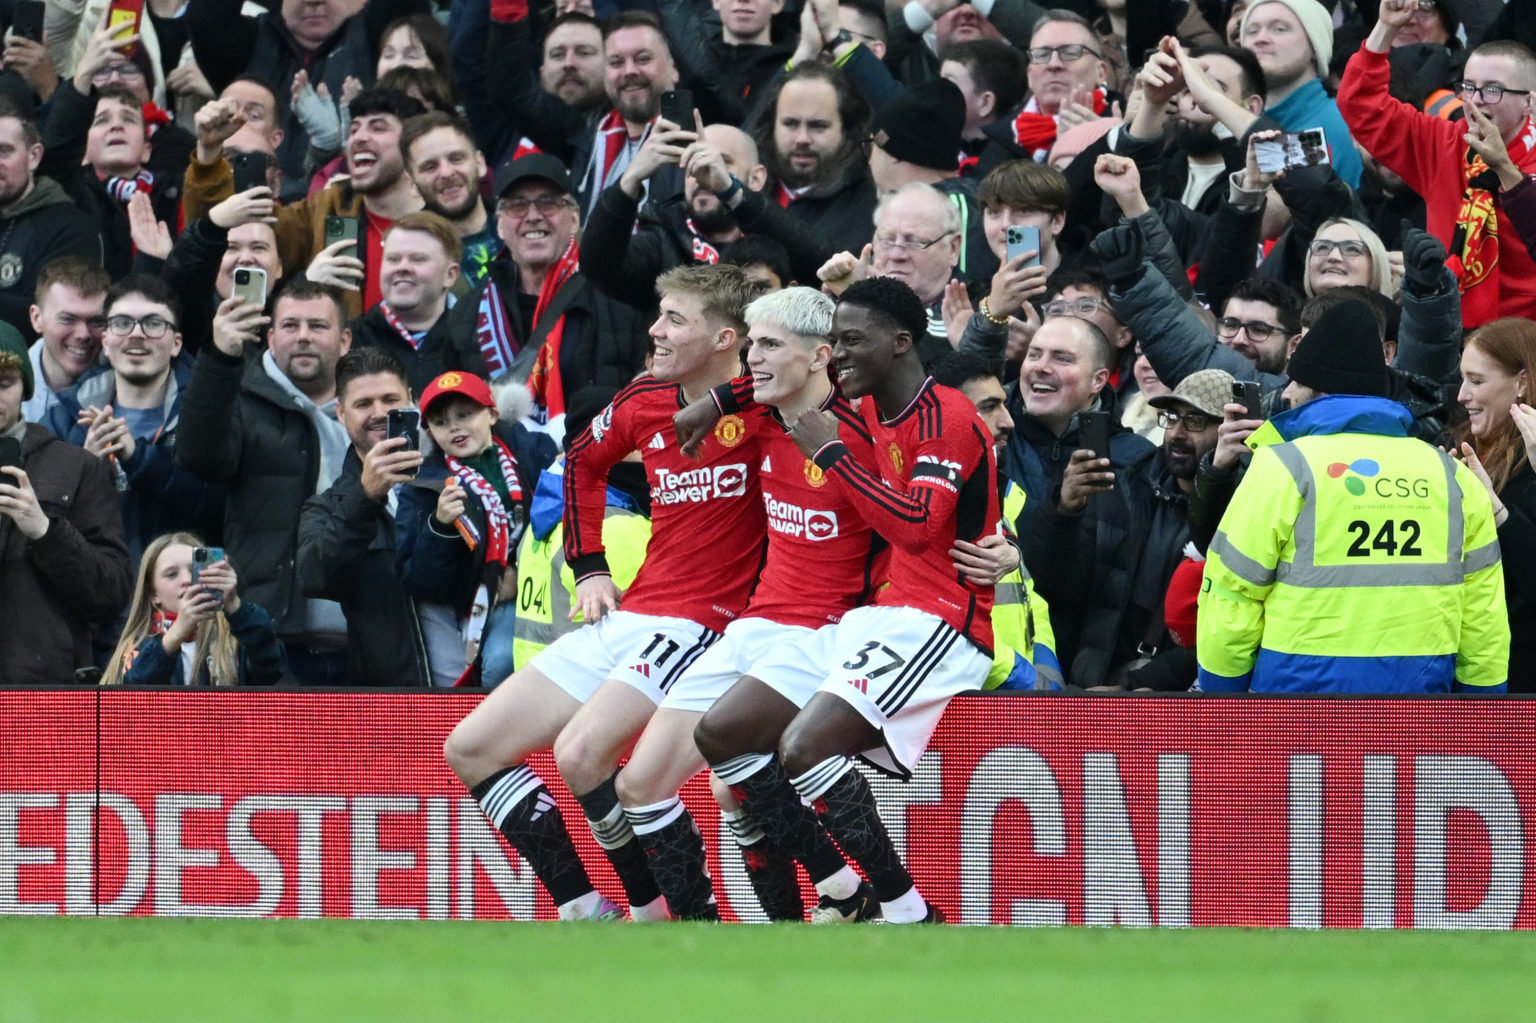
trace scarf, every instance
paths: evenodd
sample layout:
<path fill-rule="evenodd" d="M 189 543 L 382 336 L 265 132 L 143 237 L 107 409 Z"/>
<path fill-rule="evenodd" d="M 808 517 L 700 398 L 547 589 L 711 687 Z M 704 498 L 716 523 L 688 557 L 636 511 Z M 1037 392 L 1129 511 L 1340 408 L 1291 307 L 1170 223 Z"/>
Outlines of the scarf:
<path fill-rule="evenodd" d="M 586 181 L 595 181 L 583 220 L 591 214 L 603 190 L 617 181 L 629 164 L 632 154 L 628 151 L 631 145 L 628 126 L 617 110 L 611 110 L 598 125 Z"/>
<path fill-rule="evenodd" d="M 1035 161 L 1040 162 L 1045 160 L 1059 133 L 1056 117 L 1041 112 L 1037 101 L 1033 96 L 1013 120 L 1011 128 L 1014 142 Z M 1105 90 L 1101 88 L 1093 92 L 1092 105 L 1095 113 L 1102 115 L 1107 107 Z"/>
<path fill-rule="evenodd" d="M 139 191 L 149 194 L 152 190 L 155 178 L 152 172 L 146 169 L 131 177 L 110 176 L 103 183 L 105 189 L 110 196 L 124 205 Z"/>
<path fill-rule="evenodd" d="M 487 273 L 478 304 L 476 327 L 476 341 L 486 368 L 487 379 L 497 379 L 508 371 L 520 346 L 513 333 L 499 289 L 493 276 Z"/>
<path fill-rule="evenodd" d="M 1463 323 L 1484 323 L 1498 318 L 1501 291 L 1498 242 L 1499 224 L 1494 195 L 1499 186 L 1497 176 L 1477 153 L 1468 146 L 1463 167 L 1464 190 L 1447 264 L 1456 275 L 1462 296 Z M 1510 159 L 1521 168 L 1536 142 L 1536 126 L 1528 119 L 1519 134 L 1507 147 Z"/>
<path fill-rule="evenodd" d="M 720 260 L 719 251 L 700 234 L 691 218 L 687 218 L 685 223 L 691 238 L 693 259 L 699 263 L 718 264 Z"/>
<path fill-rule="evenodd" d="M 476 496 L 485 512 L 489 536 L 481 537 L 472 523 L 463 515 L 455 522 L 471 551 L 484 544 L 484 562 L 505 568 L 509 560 L 513 522 L 511 512 L 494 486 L 471 466 L 451 455 L 446 455 L 446 461 L 450 471 L 468 491 Z M 493 437 L 500 469 L 511 502 L 520 502 L 522 496 L 514 457 L 503 441 Z"/>
<path fill-rule="evenodd" d="M 378 306 L 382 316 L 391 327 L 416 351 L 420 351 L 421 346 L 429 332 L 425 331 L 421 332 L 419 337 L 408 329 L 388 306 L 387 302 L 381 301 Z"/>
<path fill-rule="evenodd" d="M 530 391 L 536 403 L 544 410 L 549 420 L 564 414 L 564 389 L 561 377 L 560 350 L 565 316 L 563 312 L 550 327 L 539 350 L 528 380 Z M 535 307 L 534 324 L 539 324 L 544 313 L 560 289 L 579 269 L 579 249 L 574 237 L 565 252 L 547 274 Z"/>

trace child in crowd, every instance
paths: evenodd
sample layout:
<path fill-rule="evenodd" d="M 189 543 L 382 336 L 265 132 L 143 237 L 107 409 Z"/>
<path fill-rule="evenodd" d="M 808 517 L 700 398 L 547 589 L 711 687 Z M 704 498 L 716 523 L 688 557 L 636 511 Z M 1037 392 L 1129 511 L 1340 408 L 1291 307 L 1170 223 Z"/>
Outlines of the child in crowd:
<path fill-rule="evenodd" d="M 497 402 L 487 381 L 471 373 L 449 372 L 439 376 L 424 390 L 419 407 L 433 446 L 415 481 L 401 490 L 396 532 L 398 567 L 406 590 L 418 599 L 451 607 L 466 668 L 458 684 L 494 686 L 512 673 L 517 578 L 515 554 L 527 521 L 527 502 L 535 481 L 523 477 L 511 429 L 498 424 Z M 427 636 L 429 650 L 442 650 L 444 636 Z M 424 623 L 430 630 L 433 617 L 424 615 Z"/>
<path fill-rule="evenodd" d="M 197 580 L 193 578 L 194 551 L 205 546 L 196 534 L 175 531 L 153 539 L 143 555 L 125 627 L 102 681 L 106 683 L 237 686 L 277 684 L 288 669 L 284 647 L 275 634 L 270 617 L 262 607 L 238 597 L 236 571 L 226 559 L 200 566 Z"/>

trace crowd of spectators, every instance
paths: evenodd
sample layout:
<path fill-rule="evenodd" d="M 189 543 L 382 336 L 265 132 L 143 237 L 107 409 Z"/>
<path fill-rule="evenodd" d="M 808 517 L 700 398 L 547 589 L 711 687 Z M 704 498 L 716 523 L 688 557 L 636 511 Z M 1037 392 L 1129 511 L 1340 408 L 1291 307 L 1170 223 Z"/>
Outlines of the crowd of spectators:
<path fill-rule="evenodd" d="M 616 391 L 646 372 L 659 331 L 655 279 L 679 265 L 735 263 L 763 292 L 808 283 L 834 297 L 868 276 L 900 280 L 929 312 L 917 352 L 936 377 L 972 394 L 996 441 L 1009 536 L 1024 564 L 997 610 L 1023 601 L 1032 622 L 1004 688 L 1215 689 L 1254 670 L 1197 611 L 1212 584 L 1284 589 L 1292 555 L 1260 585 L 1246 543 L 1278 464 L 1261 454 L 1274 418 L 1320 394 L 1370 395 L 1401 409 L 1401 433 L 1447 452 L 1446 480 L 1475 478 L 1491 504 L 1501 558 L 1478 613 L 1510 624 L 1507 676 L 1497 635 L 1458 662 L 1458 683 L 1536 690 L 1536 630 L 1529 627 L 1536 549 L 1536 0 L 885 0 L 146 0 L 139 21 L 119 22 L 107 0 L 0 0 L 6 32 L 0 76 L 0 683 L 77 681 L 362 686 L 495 684 L 572 622 L 558 534 L 561 453 L 571 424 L 595 423 Z M 1283 656 L 1383 658 L 1421 609 L 1414 594 L 1351 621 L 1316 651 L 1300 641 Z M 610 514 L 644 522 L 650 492 L 630 461 L 610 477 Z"/>

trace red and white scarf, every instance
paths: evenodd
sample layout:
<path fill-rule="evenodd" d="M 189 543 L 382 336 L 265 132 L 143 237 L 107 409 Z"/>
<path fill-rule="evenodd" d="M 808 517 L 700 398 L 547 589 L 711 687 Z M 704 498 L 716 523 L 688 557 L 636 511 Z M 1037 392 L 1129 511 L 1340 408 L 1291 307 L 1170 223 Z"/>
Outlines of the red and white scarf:
<path fill-rule="evenodd" d="M 692 241 L 692 252 L 694 260 L 699 263 L 718 264 L 720 260 L 720 252 L 700 234 L 691 218 L 687 218 L 685 222 Z"/>
<path fill-rule="evenodd" d="M 495 380 L 509 370 L 521 345 L 515 336 L 494 277 L 487 275 L 483 286 L 477 311 L 476 341 L 487 370 L 487 379 Z"/>
<path fill-rule="evenodd" d="M 460 531 L 472 550 L 483 545 L 485 561 L 505 568 L 509 560 L 513 522 L 513 516 L 496 489 L 484 476 L 452 455 L 447 455 L 446 461 L 450 471 L 464 487 L 478 498 L 485 513 L 490 536 L 481 538 L 466 517 L 460 516 Z M 497 452 L 499 465 L 510 499 L 515 503 L 521 501 L 522 494 L 517 474 L 515 458 L 505 444 L 493 437 Z"/>
<path fill-rule="evenodd" d="M 424 331 L 417 334 L 410 331 L 389 307 L 387 302 L 381 301 L 378 307 L 385 320 L 414 350 L 419 351 L 425 339 L 428 332 Z"/>
<path fill-rule="evenodd" d="M 149 194 L 152 190 L 155 179 L 153 173 L 147 170 L 141 170 L 137 175 L 130 177 L 109 176 L 103 181 L 103 185 L 108 194 L 118 201 L 125 204 L 140 191 Z"/>

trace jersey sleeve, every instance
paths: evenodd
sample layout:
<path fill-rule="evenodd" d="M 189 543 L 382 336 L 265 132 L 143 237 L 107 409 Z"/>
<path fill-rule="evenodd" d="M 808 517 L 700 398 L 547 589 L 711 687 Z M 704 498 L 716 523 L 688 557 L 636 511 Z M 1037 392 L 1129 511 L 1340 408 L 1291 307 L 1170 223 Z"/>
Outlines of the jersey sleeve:
<path fill-rule="evenodd" d="M 898 490 L 886 484 L 871 460 L 862 460 L 854 455 L 853 446 L 861 442 L 848 425 L 840 425 L 839 438 L 817 450 L 814 461 L 829 475 L 840 481 L 842 491 L 868 525 L 895 547 L 914 552 L 924 551 L 941 542 L 947 544 L 954 540 L 954 521 L 962 487 L 973 474 L 986 471 L 986 453 L 977 430 L 962 427 L 944 434 L 937 404 L 916 414 L 922 417 L 910 478 L 906 490 Z"/>
<path fill-rule="evenodd" d="M 608 470 L 636 448 L 633 423 L 635 406 L 644 392 L 632 385 L 619 394 L 571 444 L 566 455 L 566 491 L 563 518 L 566 558 L 578 582 L 587 576 L 610 573 L 603 540 Z"/>

